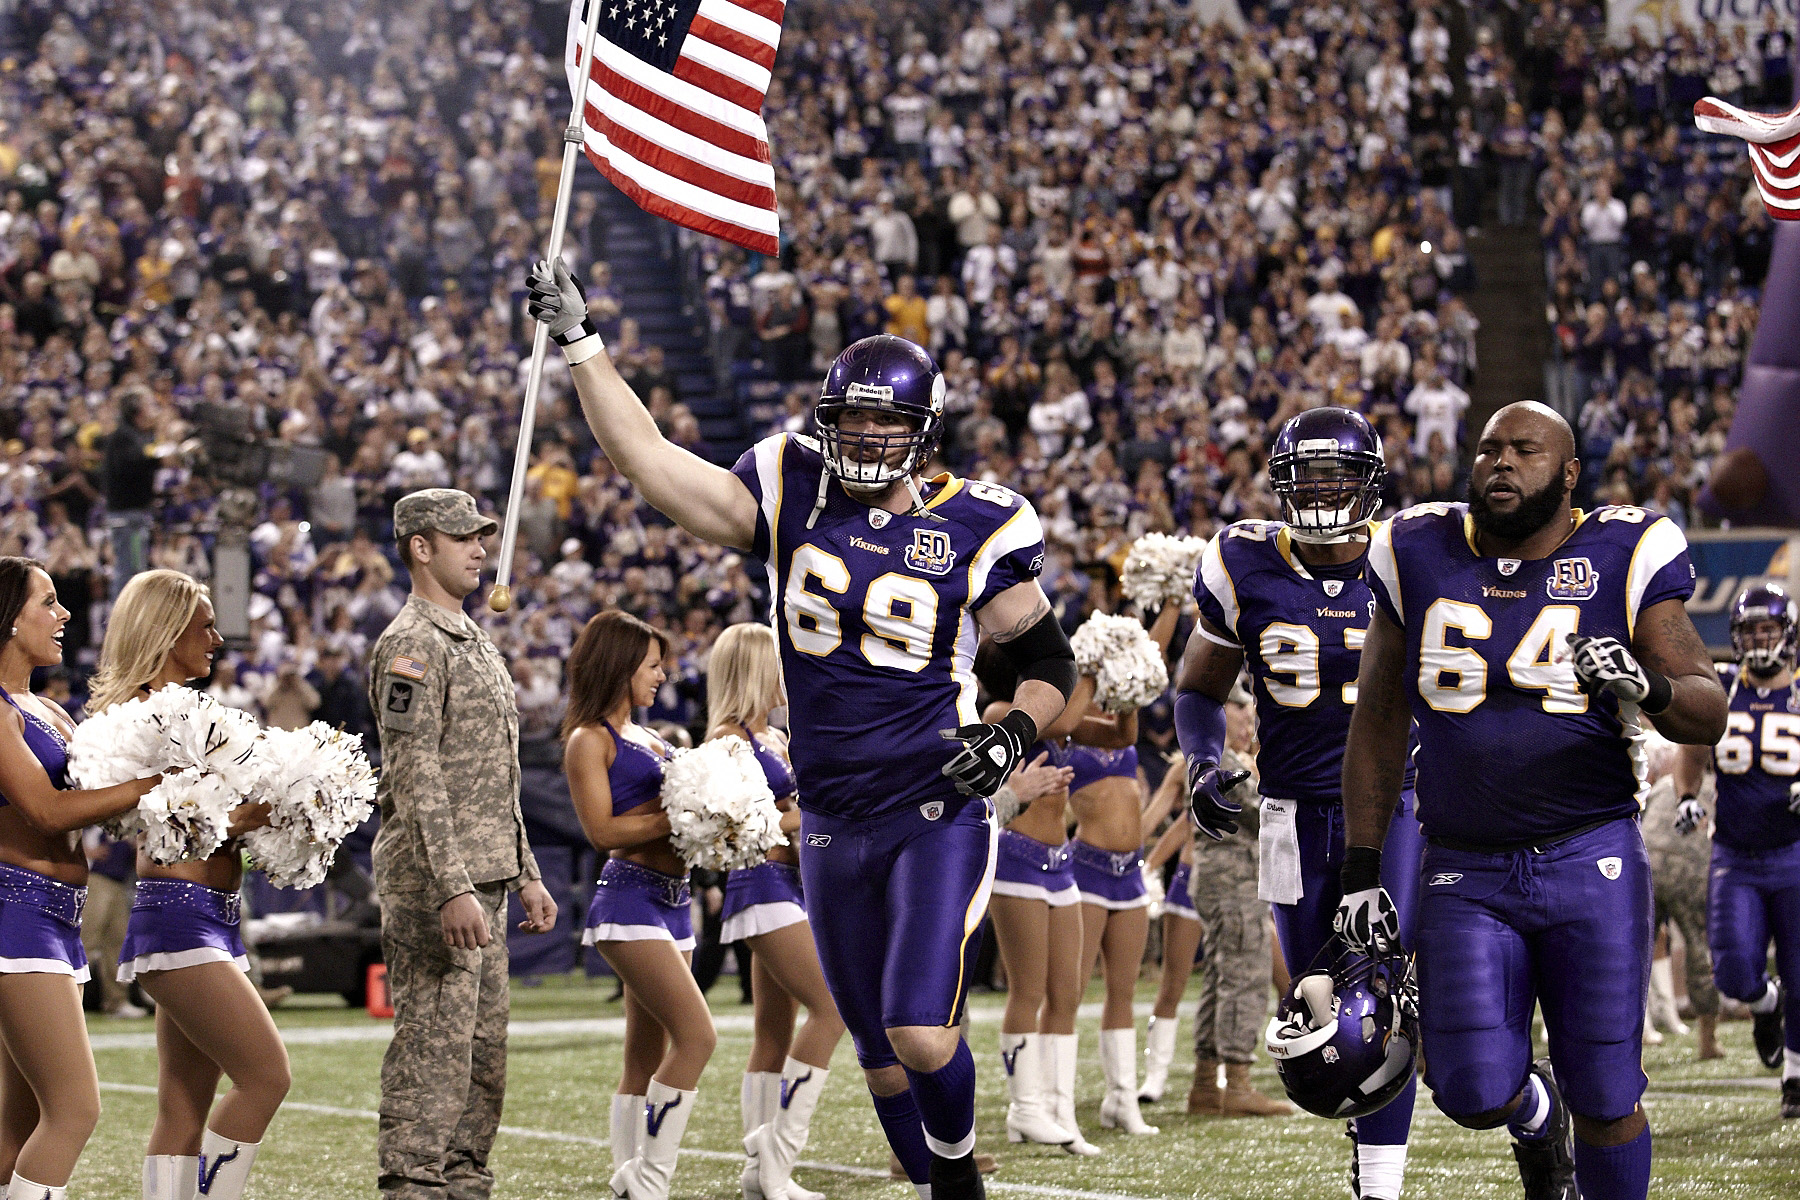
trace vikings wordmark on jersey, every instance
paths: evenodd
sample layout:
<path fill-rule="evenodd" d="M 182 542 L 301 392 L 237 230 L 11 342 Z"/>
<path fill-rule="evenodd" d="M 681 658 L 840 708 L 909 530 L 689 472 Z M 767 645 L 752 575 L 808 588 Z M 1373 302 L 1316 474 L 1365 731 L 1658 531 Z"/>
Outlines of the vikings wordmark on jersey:
<path fill-rule="evenodd" d="M 1620 506 L 1575 513 L 1576 527 L 1558 550 L 1539 560 L 1499 559 L 1478 554 L 1466 505 L 1435 503 L 1412 508 L 1374 531 L 1367 580 L 1382 611 L 1405 631 L 1408 650 L 1408 692 L 1418 729 L 1418 814 L 1427 834 L 1483 844 L 1528 844 L 1610 818 L 1637 814 L 1644 773 L 1631 739 L 1639 730 L 1635 706 L 1623 705 L 1608 691 L 1591 698 L 1580 691 L 1565 646 L 1569 635 L 1612 636 L 1629 646 L 1640 613 L 1667 599 L 1687 600 L 1695 585 L 1684 536 L 1672 522 L 1637 507 Z"/>
<path fill-rule="evenodd" d="M 979 631 L 973 614 L 1001 591 L 1040 574 L 1044 553 L 1042 528 L 1030 503 L 1005 487 L 942 474 L 926 483 L 923 513 L 894 514 L 856 501 L 834 486 L 809 526 L 824 464 L 812 438 L 784 434 L 766 439 L 745 452 L 733 469 L 760 504 L 753 551 L 767 563 L 772 589 L 771 619 L 778 638 L 794 733 L 792 751 L 803 809 L 839 817 L 859 818 L 957 796 L 939 770 L 957 750 L 938 731 L 978 721 L 973 665 Z"/>

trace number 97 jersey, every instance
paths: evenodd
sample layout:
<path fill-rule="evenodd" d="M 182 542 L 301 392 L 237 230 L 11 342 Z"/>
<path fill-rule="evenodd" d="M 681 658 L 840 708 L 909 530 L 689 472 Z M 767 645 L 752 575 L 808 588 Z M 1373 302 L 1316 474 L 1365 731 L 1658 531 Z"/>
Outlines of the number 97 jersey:
<path fill-rule="evenodd" d="M 1602 821 L 1637 815 L 1644 787 L 1644 762 L 1636 748 L 1637 710 L 1605 691 L 1592 698 L 1579 691 L 1568 651 L 1568 635 L 1611 636 L 1630 646 L 1640 614 L 1666 599 L 1687 600 L 1695 585 L 1683 533 L 1667 519 L 1634 507 L 1606 507 L 1575 515 L 1576 527 L 1558 549 L 1536 561 L 1479 555 L 1466 505 L 1435 503 L 1410 508 L 1376 531 L 1368 554 L 1368 579 L 1378 607 L 1405 632 L 1407 652 L 1405 684 L 1417 726 L 1418 813 L 1426 834 L 1494 846 L 1528 845 L 1557 838 Z"/>
<path fill-rule="evenodd" d="M 769 569 L 772 622 L 780 650 L 790 716 L 791 754 L 803 809 L 834 817 L 863 818 L 940 801 L 953 810 L 962 799 L 940 769 L 961 747 L 938 732 L 979 720 L 973 664 L 979 633 L 974 614 L 1001 591 L 1040 575 L 1044 556 L 1042 528 L 1030 503 L 1005 487 L 943 475 L 925 483 L 925 514 L 894 514 L 850 498 L 833 478 L 826 483 L 819 508 L 824 465 L 816 441 L 787 433 L 759 441 L 732 468 L 759 503 L 753 550 Z"/>

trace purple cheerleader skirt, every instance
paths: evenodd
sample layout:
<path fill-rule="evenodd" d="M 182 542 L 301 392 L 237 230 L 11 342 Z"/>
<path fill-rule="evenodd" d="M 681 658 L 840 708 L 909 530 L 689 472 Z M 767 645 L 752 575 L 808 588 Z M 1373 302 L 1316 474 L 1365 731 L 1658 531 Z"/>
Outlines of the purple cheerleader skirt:
<path fill-rule="evenodd" d="M 1111 853 L 1074 838 L 1069 844 L 1074 877 L 1082 902 L 1114 910 L 1123 910 L 1148 906 L 1151 902 L 1140 870 L 1144 860 L 1140 849 Z"/>
<path fill-rule="evenodd" d="M 646 940 L 671 940 L 679 952 L 694 949 L 689 885 L 685 877 L 666 874 L 623 859 L 609 858 L 602 869 L 586 918 L 582 940 L 584 945 L 611 942 Z"/>
<path fill-rule="evenodd" d="M 1190 864 L 1182 863 L 1177 868 L 1170 880 L 1164 900 L 1163 911 L 1165 915 L 1170 915 L 1198 922 L 1199 918 L 1194 906 L 1190 889 L 1191 868 Z"/>
<path fill-rule="evenodd" d="M 240 930 L 240 895 L 187 881 L 167 879 L 139 880 L 120 955 L 117 976 L 120 982 L 132 982 L 140 973 L 176 970 L 206 963 L 226 962 L 248 972 L 249 964 Z"/>
<path fill-rule="evenodd" d="M 7 864 L 0 864 L 0 973 L 42 973 L 66 975 L 85 985 L 91 974 L 79 935 L 87 888 L 68 885 L 39 873 Z"/>
<path fill-rule="evenodd" d="M 728 875 L 723 900 L 720 942 L 729 944 L 807 921 L 798 867 L 780 862 L 765 862 L 752 868 L 732 870 Z"/>
<path fill-rule="evenodd" d="M 1081 899 L 1071 864 L 1070 844 L 1050 845 L 1012 830 L 1001 830 L 999 837 L 997 864 L 992 890 L 994 894 L 1041 901 L 1053 907 L 1074 905 Z"/>

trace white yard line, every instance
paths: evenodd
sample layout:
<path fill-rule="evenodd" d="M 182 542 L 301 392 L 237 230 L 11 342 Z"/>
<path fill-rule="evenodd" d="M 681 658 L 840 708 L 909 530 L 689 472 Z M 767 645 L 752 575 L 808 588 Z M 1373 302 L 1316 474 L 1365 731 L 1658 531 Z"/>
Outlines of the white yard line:
<path fill-rule="evenodd" d="M 1135 1195 L 1002 1182 L 990 1178 L 983 1181 L 988 1191 L 1053 1198 L 1057 1200 L 1149 1200 Z M 601 1149 L 608 1147 L 608 1139 L 560 1132 L 503 1125 L 498 1128 L 501 1134 L 522 1139 L 581 1145 Z M 378 1120 L 380 1115 L 374 1111 L 287 1100 L 281 1110 L 360 1120 Z M 861 1178 L 888 1180 L 892 1178 L 886 1170 L 840 1164 L 801 1160 L 797 1166 Z M 681 1156 L 708 1160 L 741 1163 L 744 1159 L 742 1152 L 726 1152 L 683 1147 Z M 157 1088 L 147 1085 L 102 1081 L 99 1085 L 102 1091 L 154 1096 Z M 561 1024 L 556 1021 L 535 1024 Z"/>

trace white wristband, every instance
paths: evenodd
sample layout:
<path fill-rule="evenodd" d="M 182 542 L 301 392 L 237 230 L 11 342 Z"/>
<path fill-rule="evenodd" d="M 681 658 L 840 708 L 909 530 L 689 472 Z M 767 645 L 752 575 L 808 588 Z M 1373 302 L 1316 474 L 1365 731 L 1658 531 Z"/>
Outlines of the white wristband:
<path fill-rule="evenodd" d="M 590 334 L 563 348 L 568 365 L 572 368 L 586 362 L 604 351 L 604 344 L 599 334 Z"/>

